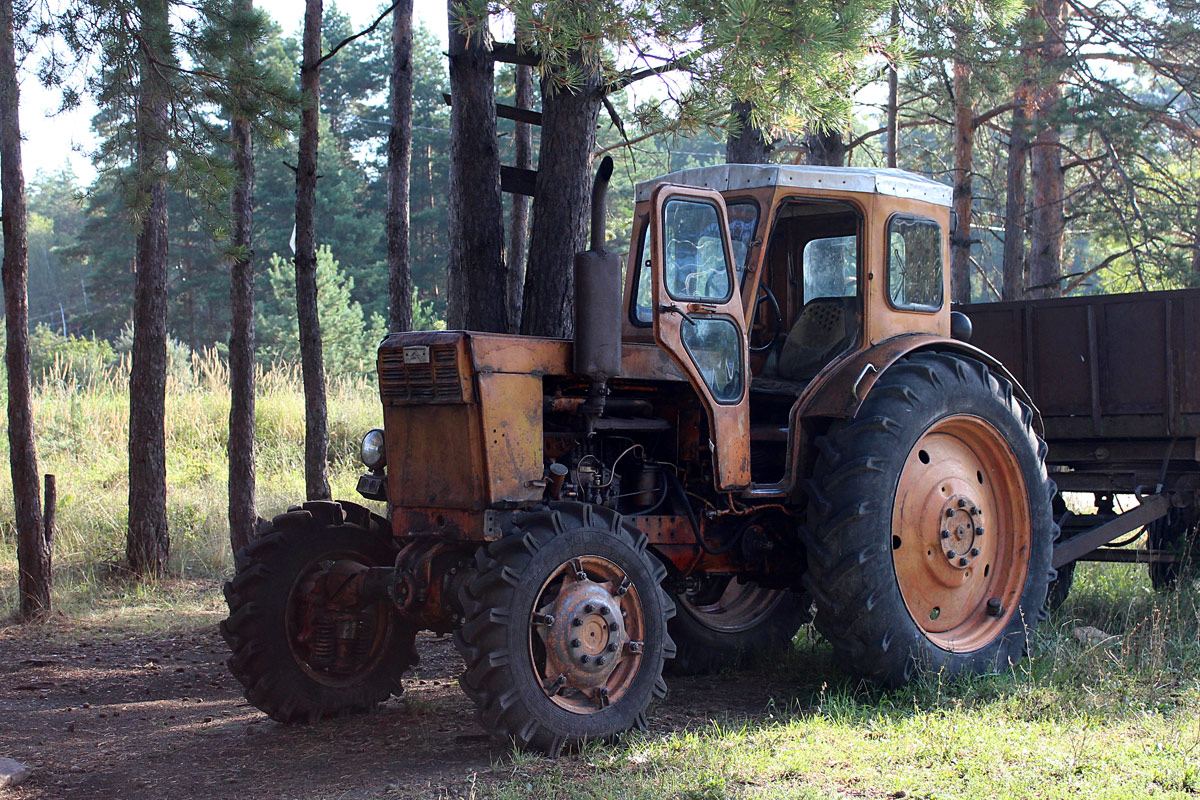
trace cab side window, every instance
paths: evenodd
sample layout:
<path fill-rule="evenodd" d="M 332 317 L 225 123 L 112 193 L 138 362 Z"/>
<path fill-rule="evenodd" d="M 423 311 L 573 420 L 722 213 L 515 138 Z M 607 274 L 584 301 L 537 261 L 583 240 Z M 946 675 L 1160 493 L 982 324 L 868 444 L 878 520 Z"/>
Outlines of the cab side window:
<path fill-rule="evenodd" d="M 888 288 L 891 304 L 898 309 L 929 311 L 940 309 L 943 303 L 942 236 L 940 225 L 931 219 L 896 215 L 890 219 L 888 225 Z"/>

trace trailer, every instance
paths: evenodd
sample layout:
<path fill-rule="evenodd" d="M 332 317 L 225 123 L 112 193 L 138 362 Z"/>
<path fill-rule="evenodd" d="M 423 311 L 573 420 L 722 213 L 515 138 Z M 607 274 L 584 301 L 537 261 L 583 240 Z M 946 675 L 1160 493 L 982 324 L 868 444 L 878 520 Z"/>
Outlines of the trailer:
<path fill-rule="evenodd" d="M 1200 289 L 960 305 L 973 325 L 971 342 L 1005 363 L 1030 394 L 1040 412 L 1048 451 L 1047 466 L 1060 491 L 1092 494 L 1094 513 L 1071 513 L 1060 495 L 1054 508 L 1063 530 L 1052 560 L 1062 576 L 1050 593 L 1055 601 L 1065 599 L 1075 561 L 1147 563 L 1153 585 L 1162 589 L 1174 584 L 1184 564 L 1195 557 L 1200 483 Z M 1118 494 L 1137 498 L 1133 508 L 1121 509 Z"/>

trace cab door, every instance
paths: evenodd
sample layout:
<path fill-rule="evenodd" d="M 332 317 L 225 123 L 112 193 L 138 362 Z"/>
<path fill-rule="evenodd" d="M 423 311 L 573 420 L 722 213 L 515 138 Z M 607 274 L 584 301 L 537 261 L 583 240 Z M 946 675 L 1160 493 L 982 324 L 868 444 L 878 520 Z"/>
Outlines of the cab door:
<path fill-rule="evenodd" d="M 652 192 L 650 222 L 653 325 L 655 340 L 682 367 L 704 404 L 713 438 L 707 443 L 713 457 L 716 489 L 724 491 L 745 488 L 750 482 L 748 405 L 749 371 L 747 360 L 747 329 L 738 286 L 725 202 L 717 191 L 661 184 Z"/>

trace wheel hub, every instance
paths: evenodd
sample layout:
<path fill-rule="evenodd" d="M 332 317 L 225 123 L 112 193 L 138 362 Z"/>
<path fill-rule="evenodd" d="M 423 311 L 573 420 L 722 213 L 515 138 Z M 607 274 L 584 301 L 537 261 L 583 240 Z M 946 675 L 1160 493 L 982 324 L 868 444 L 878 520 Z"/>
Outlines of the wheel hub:
<path fill-rule="evenodd" d="M 582 580 L 568 578 L 555 601 L 547 611 L 555 619 L 551 626 L 542 625 L 537 628 L 546 647 L 548 667 L 567 677 L 565 684 L 581 690 L 594 689 L 605 683 L 619 662 L 627 640 L 623 629 L 620 605 L 610 592 L 610 587 L 586 578 Z"/>
<path fill-rule="evenodd" d="M 960 570 L 968 569 L 982 553 L 979 540 L 985 531 L 982 522 L 982 510 L 970 496 L 957 494 L 948 499 L 943 505 L 940 516 L 941 524 L 938 537 L 943 555 L 950 566 Z"/>
<path fill-rule="evenodd" d="M 546 693 L 558 704 L 574 711 L 586 713 L 606 706 L 623 694 L 636 671 L 642 655 L 641 608 L 636 592 L 622 571 L 606 559 L 587 557 L 574 559 L 556 571 L 556 579 L 548 582 L 539 601 L 542 605 L 531 615 L 531 623 L 544 649 L 544 665 L 540 668 Z"/>

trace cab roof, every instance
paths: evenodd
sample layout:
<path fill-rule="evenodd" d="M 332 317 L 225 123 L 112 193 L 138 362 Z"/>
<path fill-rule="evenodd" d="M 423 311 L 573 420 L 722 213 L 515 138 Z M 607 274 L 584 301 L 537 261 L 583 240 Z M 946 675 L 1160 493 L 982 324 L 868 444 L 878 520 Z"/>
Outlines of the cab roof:
<path fill-rule="evenodd" d="M 720 192 L 781 186 L 826 189 L 915 199 L 946 207 L 951 205 L 953 187 L 900 169 L 814 166 L 726 164 L 676 171 L 636 185 L 637 202 L 648 200 L 655 186 L 665 183 L 712 189 Z"/>

